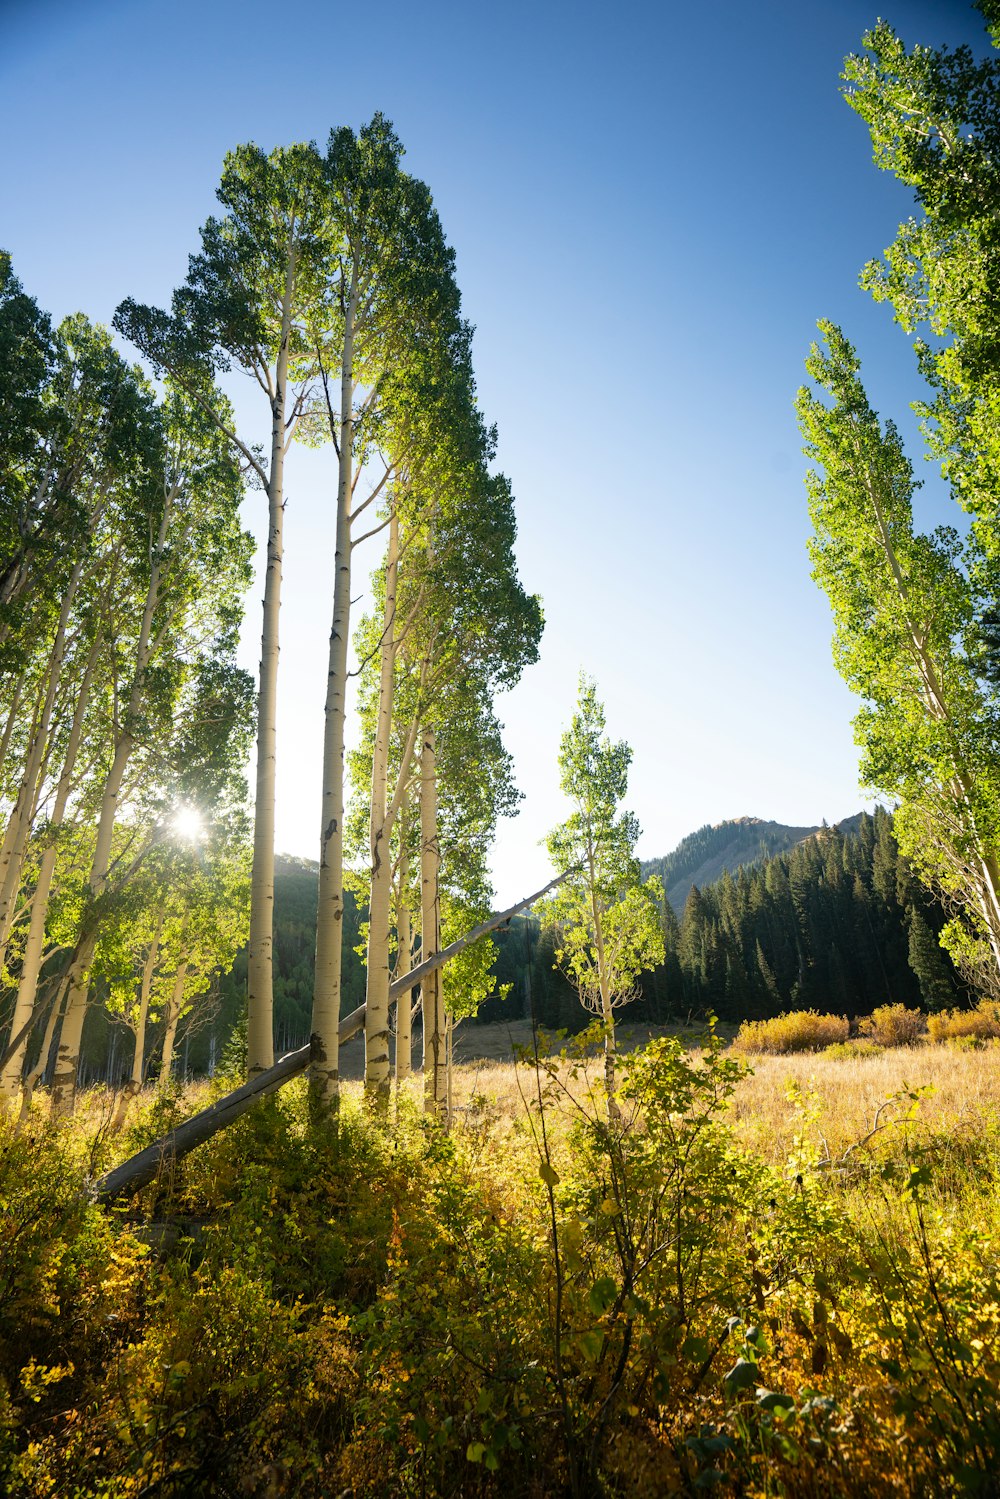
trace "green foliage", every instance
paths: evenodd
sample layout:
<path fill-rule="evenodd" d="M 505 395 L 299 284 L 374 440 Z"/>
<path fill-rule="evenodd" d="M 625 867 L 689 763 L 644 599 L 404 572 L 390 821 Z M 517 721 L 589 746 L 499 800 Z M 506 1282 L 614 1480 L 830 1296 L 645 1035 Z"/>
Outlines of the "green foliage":
<path fill-rule="evenodd" d="M 642 884 L 634 849 L 640 830 L 634 814 L 618 810 L 626 791 L 631 749 L 623 742 L 613 744 L 606 738 L 604 713 L 593 682 L 581 675 L 577 711 L 560 744 L 560 786 L 573 807 L 568 819 L 548 836 L 547 847 L 555 868 L 569 876 L 539 908 L 542 918 L 557 930 L 556 961 L 577 989 L 582 1003 L 611 1023 L 611 1009 L 632 999 L 637 977 L 663 958 L 661 913 L 663 887 L 655 875 Z"/>

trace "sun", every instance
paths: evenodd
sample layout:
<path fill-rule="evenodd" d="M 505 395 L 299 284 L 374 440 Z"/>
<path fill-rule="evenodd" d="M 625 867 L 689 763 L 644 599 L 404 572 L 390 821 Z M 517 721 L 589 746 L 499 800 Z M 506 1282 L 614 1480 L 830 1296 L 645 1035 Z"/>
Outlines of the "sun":
<path fill-rule="evenodd" d="M 174 811 L 171 821 L 171 827 L 174 835 L 178 840 L 194 843 L 201 841 L 205 833 L 204 819 L 197 808 L 187 804 L 181 804 Z"/>

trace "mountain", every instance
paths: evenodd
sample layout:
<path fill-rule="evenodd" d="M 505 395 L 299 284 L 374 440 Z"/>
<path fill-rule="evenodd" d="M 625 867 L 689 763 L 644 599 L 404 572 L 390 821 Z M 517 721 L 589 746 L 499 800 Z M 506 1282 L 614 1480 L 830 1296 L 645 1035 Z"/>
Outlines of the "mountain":
<path fill-rule="evenodd" d="M 822 830 L 820 825 L 797 827 L 746 816 L 713 825 L 707 825 L 684 838 L 669 855 L 642 863 L 643 877 L 656 873 L 662 880 L 668 901 L 678 916 L 682 913 L 690 889 L 695 884 L 700 889 L 716 880 L 726 871 L 734 873 L 742 867 L 751 866 L 791 849 Z M 858 816 L 837 825 L 845 833 L 856 829 Z"/>

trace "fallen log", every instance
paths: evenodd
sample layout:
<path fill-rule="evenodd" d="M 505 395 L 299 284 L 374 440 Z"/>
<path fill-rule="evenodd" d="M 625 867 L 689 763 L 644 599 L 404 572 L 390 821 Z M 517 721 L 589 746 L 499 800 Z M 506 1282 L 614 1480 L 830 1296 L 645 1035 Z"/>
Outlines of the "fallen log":
<path fill-rule="evenodd" d="M 96 1181 L 92 1189 L 94 1199 L 102 1205 L 139 1190 L 154 1180 L 163 1168 L 196 1148 L 252 1108 L 259 1100 L 276 1091 L 308 1068 L 311 1048 L 308 1043 L 192 1117 Z M 497 929 L 560 884 L 567 876 L 562 874 L 541 890 L 499 914 L 494 915 L 433 956 L 419 964 L 390 986 L 390 1005 L 407 995 L 420 981 L 483 936 Z M 339 1045 L 345 1044 L 364 1028 L 366 1005 L 361 1005 L 339 1021 Z"/>

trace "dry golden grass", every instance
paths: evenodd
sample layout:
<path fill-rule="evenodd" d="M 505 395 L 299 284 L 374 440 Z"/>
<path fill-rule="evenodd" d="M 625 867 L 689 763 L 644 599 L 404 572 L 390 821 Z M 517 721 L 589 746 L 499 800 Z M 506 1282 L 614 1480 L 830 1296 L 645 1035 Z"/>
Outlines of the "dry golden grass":
<path fill-rule="evenodd" d="M 834 1153 L 865 1134 L 881 1101 L 902 1089 L 933 1088 L 919 1106 L 920 1125 L 938 1132 L 967 1132 L 1000 1113 L 1000 1045 L 969 1051 L 941 1045 L 888 1049 L 880 1055 L 843 1060 L 817 1055 L 767 1056 L 754 1059 L 753 1073 L 742 1082 L 734 1100 L 734 1123 L 740 1141 L 770 1161 L 783 1159 L 791 1148 L 793 1137 L 801 1128 L 800 1117 L 787 1100 L 791 1085 L 818 1097 L 819 1125 Z"/>
<path fill-rule="evenodd" d="M 1000 1118 L 1000 1044 L 971 1050 L 944 1045 L 926 1045 L 888 1049 L 873 1057 L 828 1058 L 821 1053 L 757 1057 L 733 1099 L 731 1119 L 739 1142 L 773 1164 L 784 1161 L 793 1148 L 794 1137 L 803 1131 L 803 1117 L 788 1097 L 793 1087 L 815 1097 L 818 1113 L 815 1129 L 822 1133 L 834 1155 L 867 1134 L 880 1103 L 901 1090 L 932 1089 L 918 1106 L 915 1131 L 969 1138 L 994 1127 Z M 482 1057 L 456 1066 L 452 1097 L 461 1117 L 485 1108 L 492 1118 L 516 1118 L 524 1114 L 523 1097 L 534 1093 L 532 1068 Z M 875 1146 L 876 1151 L 890 1141 L 901 1143 L 901 1129 L 892 1125 Z M 586 1067 L 586 1076 L 599 1087 L 601 1064 L 597 1058 Z M 421 1080 L 414 1078 L 412 1085 L 417 1096 Z M 581 1093 L 587 1085 L 581 1079 L 575 1089 Z"/>

